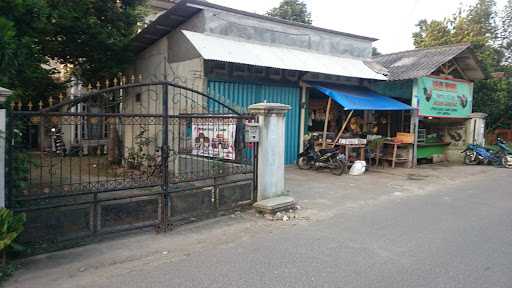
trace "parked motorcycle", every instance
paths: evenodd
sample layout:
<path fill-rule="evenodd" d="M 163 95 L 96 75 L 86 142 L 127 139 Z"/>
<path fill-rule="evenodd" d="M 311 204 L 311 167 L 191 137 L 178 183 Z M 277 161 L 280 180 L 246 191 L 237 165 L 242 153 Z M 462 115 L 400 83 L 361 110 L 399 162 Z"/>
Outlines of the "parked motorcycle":
<path fill-rule="evenodd" d="M 501 164 L 505 167 L 508 168 L 512 168 L 512 150 L 506 141 L 501 138 L 497 137 L 497 142 L 496 144 L 498 148 L 501 160 Z"/>
<path fill-rule="evenodd" d="M 497 166 L 502 166 L 508 168 L 512 168 L 512 151 L 508 147 L 506 142 L 498 137 L 497 144 L 499 150 L 495 151 L 477 144 L 469 144 L 465 150 L 461 153 L 464 153 L 464 163 L 468 165 L 473 165 L 482 164 L 487 165 L 491 164 Z"/>
<path fill-rule="evenodd" d="M 347 160 L 345 155 L 339 152 L 338 148 L 322 149 L 316 152 L 315 146 L 315 142 L 318 138 L 313 136 L 309 139 L 303 152 L 298 154 L 296 163 L 299 169 L 313 169 L 328 168 L 335 175 L 342 175 L 346 171 L 347 165 Z"/>

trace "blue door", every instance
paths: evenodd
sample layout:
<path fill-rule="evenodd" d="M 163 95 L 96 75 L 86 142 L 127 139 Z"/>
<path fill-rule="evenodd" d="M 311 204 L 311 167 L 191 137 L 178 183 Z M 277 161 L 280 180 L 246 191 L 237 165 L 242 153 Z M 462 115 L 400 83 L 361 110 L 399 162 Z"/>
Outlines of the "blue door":
<path fill-rule="evenodd" d="M 299 147 L 300 113 L 300 88 L 296 87 L 275 85 L 259 84 L 254 84 L 239 82 L 215 81 L 208 81 L 208 93 L 214 96 L 219 95 L 228 100 L 232 104 L 246 108 L 252 104 L 266 101 L 268 102 L 286 104 L 290 106 L 291 110 L 286 114 L 285 139 L 285 164 L 292 164 L 295 162 Z"/>

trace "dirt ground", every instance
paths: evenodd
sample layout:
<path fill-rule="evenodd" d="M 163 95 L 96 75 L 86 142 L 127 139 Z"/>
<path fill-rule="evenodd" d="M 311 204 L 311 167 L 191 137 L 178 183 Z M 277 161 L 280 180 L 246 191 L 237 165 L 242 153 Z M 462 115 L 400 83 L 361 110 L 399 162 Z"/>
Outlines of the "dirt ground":
<path fill-rule="evenodd" d="M 426 165 L 416 169 L 397 168 L 393 169 L 372 170 L 362 176 L 335 176 L 326 171 L 302 171 L 290 166 L 286 171 L 286 185 L 288 193 L 298 201 L 300 208 L 290 221 L 271 221 L 251 210 L 244 212 L 237 212 L 232 215 L 181 226 L 168 233 L 159 234 L 149 231 L 141 231 L 115 236 L 90 245 L 20 260 L 18 262 L 20 268 L 12 278 L 6 283 L 4 287 L 82 287 L 91 278 L 109 278 L 120 273 L 129 273 L 142 267 L 178 261 L 191 256 L 202 251 L 231 246 L 262 233 L 272 234 L 297 225 L 312 225 L 316 222 L 335 217 L 344 213 L 382 203 L 407 197 L 416 197 L 430 192 L 441 186 L 454 184 L 463 181 L 469 177 L 473 178 L 484 177 L 497 169 L 493 167 L 442 165 Z"/>

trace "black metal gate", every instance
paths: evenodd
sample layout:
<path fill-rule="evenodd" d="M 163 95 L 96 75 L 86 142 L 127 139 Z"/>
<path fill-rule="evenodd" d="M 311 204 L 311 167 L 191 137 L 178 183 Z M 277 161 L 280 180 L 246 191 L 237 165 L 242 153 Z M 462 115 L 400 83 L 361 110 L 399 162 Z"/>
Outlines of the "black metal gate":
<path fill-rule="evenodd" d="M 76 86 L 74 90 L 86 90 L 77 96 L 61 97 L 38 103 L 13 103 L 8 120 L 8 206 L 16 212 L 27 213 L 27 223 L 21 239 L 25 242 L 38 242 L 45 243 L 152 226 L 163 232 L 174 224 L 252 203 L 255 198 L 255 148 L 244 141 L 245 123 L 254 120 L 252 116 L 244 115 L 215 98 L 195 90 L 166 81 L 136 83 L 133 76 L 127 85 L 124 80 L 120 86 L 110 87 L 108 82 L 96 85 L 97 90 Z"/>

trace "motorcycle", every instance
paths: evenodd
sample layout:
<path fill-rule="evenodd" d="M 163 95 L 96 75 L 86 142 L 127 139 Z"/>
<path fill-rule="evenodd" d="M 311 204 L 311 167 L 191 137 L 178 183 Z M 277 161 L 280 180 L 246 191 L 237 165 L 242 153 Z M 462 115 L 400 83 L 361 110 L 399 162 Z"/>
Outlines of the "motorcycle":
<path fill-rule="evenodd" d="M 303 152 L 298 154 L 296 163 L 299 169 L 307 170 L 314 168 L 314 169 L 327 168 L 335 175 L 342 175 L 346 171 L 347 167 L 347 160 L 345 155 L 339 152 L 339 149 L 335 148 L 323 149 L 316 151 L 315 146 L 316 137 L 311 137 L 308 141 L 305 148 Z"/>
<path fill-rule="evenodd" d="M 498 137 L 496 143 L 497 146 L 499 151 L 501 161 L 501 165 L 507 168 L 512 168 L 512 150 L 509 146 L 507 142 L 501 138 Z"/>
<path fill-rule="evenodd" d="M 512 168 L 512 157 L 511 152 L 506 143 L 502 139 L 498 138 L 497 144 L 499 149 L 496 151 L 490 149 L 477 144 L 469 144 L 466 149 L 462 152 L 464 155 L 464 163 L 468 165 L 473 165 L 482 164 L 487 165 L 491 164 L 497 166 L 502 166 L 508 168 Z"/>

